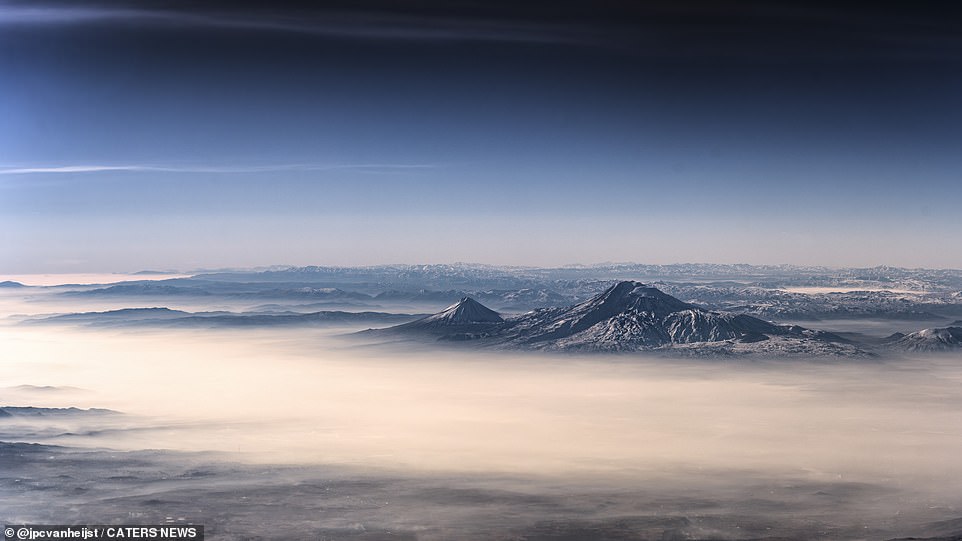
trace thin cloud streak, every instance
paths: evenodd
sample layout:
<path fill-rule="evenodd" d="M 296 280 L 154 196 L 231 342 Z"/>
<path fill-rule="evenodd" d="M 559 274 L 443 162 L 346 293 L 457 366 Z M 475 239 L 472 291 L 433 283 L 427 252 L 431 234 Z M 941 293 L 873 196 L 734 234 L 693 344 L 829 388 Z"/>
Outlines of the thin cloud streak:
<path fill-rule="evenodd" d="M 456 9 L 432 15 L 391 10 L 336 9 L 317 6 L 313 9 L 286 10 L 278 9 L 144 7 L 135 1 L 128 7 L 53 5 L 3 5 L 0 0 L 0 26 L 125 25 L 301 34 L 323 38 L 350 40 L 519 43 L 600 47 L 644 57 L 673 59 L 682 58 L 778 61 L 798 59 L 832 62 L 872 59 L 888 61 L 935 60 L 958 61 L 962 45 L 951 19 L 934 12 L 888 9 L 873 10 L 855 9 L 843 4 L 833 8 L 796 10 L 791 2 L 774 2 L 769 6 L 755 2 L 734 2 L 740 9 L 712 7 L 702 2 L 656 2 L 631 4 L 603 3 L 595 10 L 559 9 L 544 12 L 554 15 L 531 19 L 523 6 L 513 10 L 495 2 L 489 11 L 468 11 L 460 17 Z"/>
<path fill-rule="evenodd" d="M 167 166 L 145 165 L 79 165 L 36 167 L 0 168 L 0 175 L 61 174 L 107 172 L 145 172 L 236 174 L 291 171 L 325 171 L 348 170 L 378 172 L 429 169 L 438 168 L 436 164 L 337 164 L 333 165 L 311 164 L 281 164 L 279 165 L 247 166 Z"/>
<path fill-rule="evenodd" d="M 193 12 L 157 9 L 47 6 L 39 7 L 8 6 L 0 8 L 0 25 L 63 25 L 108 22 L 148 24 L 175 26 L 295 33 L 353 39 L 524 42 L 554 43 L 559 42 L 579 42 L 583 38 L 572 34 L 572 29 L 563 26 L 487 20 L 460 20 L 452 18 L 429 18 L 391 13 L 361 15 L 357 13 L 332 11 L 321 14 L 306 14 L 296 17 L 265 13 L 255 15 L 225 12 Z"/>

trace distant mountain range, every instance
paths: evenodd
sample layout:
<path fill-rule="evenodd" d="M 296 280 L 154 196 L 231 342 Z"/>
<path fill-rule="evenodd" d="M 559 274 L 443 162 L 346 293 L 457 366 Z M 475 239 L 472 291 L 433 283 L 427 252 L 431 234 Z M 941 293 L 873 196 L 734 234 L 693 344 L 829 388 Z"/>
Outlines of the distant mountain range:
<path fill-rule="evenodd" d="M 503 313 L 519 313 L 541 308 L 569 306 L 588 299 L 624 279 L 639 279 L 681 300 L 714 311 L 747 314 L 766 320 L 797 323 L 802 321 L 873 319 L 912 321 L 935 327 L 962 317 L 962 271 L 893 268 L 841 269 L 814 267 L 689 264 L 667 265 L 615 264 L 550 268 L 502 267 L 460 264 L 452 265 L 388 265 L 372 267 L 301 267 L 279 268 L 258 272 L 223 272 L 154 281 L 128 282 L 103 286 L 70 286 L 52 292 L 72 298 L 141 299 L 137 302 L 163 304 L 165 299 L 194 300 L 211 304 L 222 299 L 235 305 L 251 301 L 243 310 L 256 310 L 263 305 L 280 305 L 270 308 L 282 311 L 356 310 L 422 312 L 435 310 L 466 296 Z"/>
<path fill-rule="evenodd" d="M 840 269 L 731 265 L 610 265 L 545 269 L 459 265 L 286 268 L 254 273 L 223 273 L 154 281 L 135 281 L 102 286 L 66 286 L 62 288 L 29 288 L 39 295 L 55 295 L 96 307 L 101 297 L 113 305 L 126 299 L 134 306 L 192 303 L 230 307 L 231 312 L 185 312 L 161 308 L 139 308 L 69 314 L 27 321 L 92 326 L 217 327 L 316 326 L 320 325 L 397 326 L 377 333 L 402 337 L 474 342 L 479 347 L 577 351 L 669 350 L 693 355 L 753 352 L 846 355 L 874 351 L 944 351 L 956 348 L 952 328 L 962 328 L 962 308 L 962 274 L 958 271 L 912 270 L 883 267 L 868 269 Z M 858 320 L 885 321 L 886 333 L 929 327 L 919 331 L 882 338 L 857 328 Z M 633 272 L 691 278 L 686 281 L 614 281 L 611 277 Z M 805 328 L 820 320 L 837 334 Z M 448 303 L 450 307 L 422 320 L 411 314 L 433 312 Z M 0 286 L 14 289 L 20 285 L 8 282 Z"/>
<path fill-rule="evenodd" d="M 550 281 L 593 280 L 618 280 L 641 278 L 651 281 L 662 280 L 748 280 L 769 287 L 768 282 L 799 286 L 834 286 L 864 282 L 871 282 L 896 287 L 935 285 L 955 287 L 962 285 L 962 270 L 948 269 L 909 269 L 887 266 L 867 268 L 837 268 L 818 266 L 681 263 L 671 264 L 610 263 L 543 268 L 455 263 L 422 265 L 384 265 L 361 267 L 312 266 L 294 267 L 277 267 L 257 272 L 238 271 L 198 274 L 195 278 L 213 280 L 234 280 L 272 282 L 389 283 L 435 288 L 460 288 L 467 284 L 473 287 L 500 289 L 524 287 L 528 284 Z"/>
<path fill-rule="evenodd" d="M 112 415 L 120 413 L 113 410 L 98 408 L 81 409 L 76 407 L 58 408 L 49 408 L 28 406 L 24 407 L 20 406 L 0 406 L 0 418 L 21 417 L 65 417 L 97 415 Z"/>
<path fill-rule="evenodd" d="M 138 281 L 85 289 L 63 291 L 61 295 L 72 298 L 125 298 L 154 300 L 196 298 L 202 303 L 216 297 L 237 301 L 254 301 L 269 302 L 275 308 L 284 309 L 279 303 L 299 302 L 298 308 L 309 306 L 331 309 L 350 308 L 377 308 L 388 305 L 404 305 L 417 308 L 437 306 L 442 303 L 451 303 L 467 295 L 471 295 L 502 310 L 523 311 L 538 307 L 561 306 L 572 303 L 572 295 L 563 295 L 545 287 L 535 288 L 470 290 L 451 289 L 442 291 L 422 289 L 412 290 L 389 289 L 367 293 L 360 291 L 331 287 L 320 287 L 307 283 L 235 282 L 177 278 L 163 281 Z M 370 285 L 359 285 L 368 290 L 377 289 Z"/>
<path fill-rule="evenodd" d="M 279 314 L 212 312 L 202 312 L 194 313 L 159 307 L 161 308 L 132 308 L 99 312 L 90 312 L 67 314 L 26 321 L 30 324 L 69 324 L 96 327 L 126 327 L 207 328 L 342 325 L 355 324 L 388 324 L 409 321 L 420 316 L 415 315 L 385 313 L 379 312 L 357 312 L 325 311 L 306 313 L 283 313 Z"/>

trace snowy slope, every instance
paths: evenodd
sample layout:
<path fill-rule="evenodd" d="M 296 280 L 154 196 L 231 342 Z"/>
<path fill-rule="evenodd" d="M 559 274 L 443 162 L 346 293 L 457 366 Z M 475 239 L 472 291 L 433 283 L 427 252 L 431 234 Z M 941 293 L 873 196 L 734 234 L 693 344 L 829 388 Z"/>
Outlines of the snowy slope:
<path fill-rule="evenodd" d="M 762 342 L 774 336 L 799 340 L 842 341 L 833 335 L 791 326 L 778 326 L 750 316 L 714 312 L 683 302 L 652 287 L 634 281 L 625 281 L 616 284 L 594 298 L 569 308 L 541 310 L 529 313 L 508 322 L 503 336 L 509 343 L 542 349 L 619 351 L 662 348 L 682 344 L 700 344 L 730 341 L 751 344 Z"/>
<path fill-rule="evenodd" d="M 442 311 L 419 321 L 423 324 L 446 325 L 454 325 L 477 324 L 500 323 L 504 321 L 502 317 L 496 312 L 488 308 L 476 301 L 468 297 L 464 297 L 459 301 Z"/>
<path fill-rule="evenodd" d="M 386 330 L 400 333 L 411 332 L 426 333 L 444 340 L 474 340 L 489 346 L 526 349 L 592 351 L 627 351 L 663 349 L 685 346 L 684 354 L 713 353 L 747 353 L 756 350 L 768 353 L 815 354 L 859 354 L 859 350 L 835 335 L 794 326 L 777 325 L 749 316 L 713 312 L 681 301 L 655 288 L 633 281 L 622 281 L 586 301 L 566 308 L 544 308 L 505 320 L 476 301 L 466 298 L 437 314 Z"/>
<path fill-rule="evenodd" d="M 465 297 L 459 301 L 440 312 L 411 322 L 386 329 L 366 331 L 367 334 L 406 334 L 414 336 L 429 336 L 442 339 L 453 340 L 459 340 L 480 338 L 486 336 L 492 331 L 500 329 L 504 324 L 504 319 L 496 312 L 484 306 L 471 298 Z"/>
<path fill-rule="evenodd" d="M 893 348 L 906 351 L 919 352 L 962 351 L 962 327 L 948 327 L 924 329 L 904 336 L 890 344 Z"/>

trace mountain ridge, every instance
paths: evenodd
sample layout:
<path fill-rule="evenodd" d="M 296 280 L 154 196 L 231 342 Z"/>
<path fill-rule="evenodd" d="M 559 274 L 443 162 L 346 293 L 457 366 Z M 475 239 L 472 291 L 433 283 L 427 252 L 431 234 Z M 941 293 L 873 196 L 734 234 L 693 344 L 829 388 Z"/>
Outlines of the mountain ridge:
<path fill-rule="evenodd" d="M 890 346 L 896 349 L 912 352 L 945 352 L 962 350 L 962 326 L 950 326 L 942 328 L 927 328 L 907 334 L 896 333 L 901 336 L 893 335 L 890 339 Z"/>
<path fill-rule="evenodd" d="M 776 342 L 790 342 L 793 352 L 806 349 L 805 345 L 826 346 L 807 348 L 815 350 L 827 349 L 848 354 L 858 354 L 859 350 L 837 335 L 788 325 L 778 325 L 745 315 L 714 312 L 680 300 L 644 283 L 633 281 L 620 281 L 586 301 L 562 308 L 543 308 L 505 319 L 468 297 L 438 313 L 413 322 L 382 330 L 387 333 L 400 334 L 411 333 L 431 336 L 439 340 L 450 341 L 474 340 L 484 344 L 508 348 L 583 351 L 637 351 L 667 349 L 680 345 L 705 344 L 739 346 L 743 350 L 751 349 L 756 344 L 777 338 Z M 485 315 L 481 318 L 453 318 L 453 314 L 465 307 Z M 778 349 L 769 344 L 767 350 Z"/>

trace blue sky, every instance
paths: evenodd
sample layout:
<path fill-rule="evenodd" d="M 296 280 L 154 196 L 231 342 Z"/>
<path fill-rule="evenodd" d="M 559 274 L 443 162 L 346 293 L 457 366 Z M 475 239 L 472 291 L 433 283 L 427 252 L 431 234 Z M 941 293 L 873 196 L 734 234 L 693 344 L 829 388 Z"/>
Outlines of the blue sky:
<path fill-rule="evenodd" d="M 244 4 L 114 4 L 0 4 L 0 228 L 5 246 L 0 273 L 118 271 L 283 264 L 362 264 L 460 261 L 531 265 L 603 262 L 725 262 L 962 267 L 962 251 L 947 248 L 962 230 L 959 208 L 962 167 L 962 45 L 941 14 L 800 10 L 721 13 L 696 4 L 684 11 L 654 3 L 642 10 L 611 2 L 585 18 L 582 3 L 568 2 L 552 16 L 495 3 L 484 10 L 441 3 L 404 11 L 403 4 L 367 2 L 346 10 L 280 6 L 266 12 Z"/>

